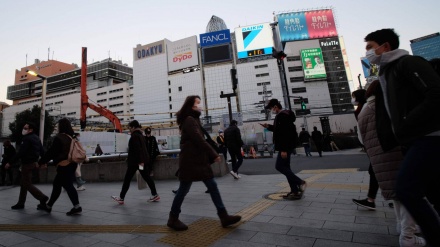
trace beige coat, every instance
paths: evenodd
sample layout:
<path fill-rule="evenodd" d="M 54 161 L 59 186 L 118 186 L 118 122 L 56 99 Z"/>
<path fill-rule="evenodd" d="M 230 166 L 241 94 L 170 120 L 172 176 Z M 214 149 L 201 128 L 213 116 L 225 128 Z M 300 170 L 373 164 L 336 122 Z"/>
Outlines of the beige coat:
<path fill-rule="evenodd" d="M 377 179 L 384 198 L 388 200 L 396 198 L 395 190 L 398 170 L 403 157 L 400 147 L 397 147 L 387 152 L 384 152 L 379 142 L 376 130 L 375 101 L 374 96 L 367 99 L 367 102 L 358 116 L 358 123 L 363 142 Z"/>

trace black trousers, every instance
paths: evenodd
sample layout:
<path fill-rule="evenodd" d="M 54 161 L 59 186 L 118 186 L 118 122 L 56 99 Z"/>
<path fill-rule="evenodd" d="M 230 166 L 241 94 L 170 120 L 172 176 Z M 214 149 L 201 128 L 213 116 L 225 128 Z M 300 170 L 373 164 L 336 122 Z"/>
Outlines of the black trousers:
<path fill-rule="evenodd" d="M 370 178 L 368 194 L 367 196 L 370 198 L 375 199 L 377 195 L 379 187 L 379 185 L 372 167 L 371 163 L 370 163 L 368 171 L 370 176 Z"/>
<path fill-rule="evenodd" d="M 151 178 L 149 168 L 148 170 L 146 166 L 144 170 L 140 170 L 138 166 L 134 166 L 128 165 L 127 170 L 125 175 L 123 184 L 122 189 L 120 193 L 120 198 L 124 199 L 127 192 L 128 192 L 130 185 L 131 181 L 137 170 L 139 170 L 141 175 L 148 185 L 151 191 L 152 195 L 157 195 L 157 193 L 155 185 L 154 180 Z"/>
<path fill-rule="evenodd" d="M 66 191 L 70 200 L 74 206 L 79 204 L 78 194 L 73 184 L 72 177 L 74 177 L 75 172 L 77 167 L 77 163 L 71 163 L 66 166 L 57 166 L 57 173 L 54 179 L 52 192 L 48 203 L 47 204 L 52 207 L 59 197 L 62 191 L 63 187 Z"/>

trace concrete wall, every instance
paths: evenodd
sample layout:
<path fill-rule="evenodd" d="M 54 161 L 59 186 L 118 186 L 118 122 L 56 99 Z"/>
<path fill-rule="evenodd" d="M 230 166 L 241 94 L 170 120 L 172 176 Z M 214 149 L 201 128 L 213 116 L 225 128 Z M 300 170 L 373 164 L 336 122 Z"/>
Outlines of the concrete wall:
<path fill-rule="evenodd" d="M 81 170 L 83 179 L 88 182 L 108 182 L 123 181 L 127 167 L 126 161 L 118 161 L 112 162 L 83 164 Z M 165 158 L 163 159 L 156 160 L 153 171 L 155 180 L 176 179 L 175 174 L 178 169 L 178 158 Z M 52 183 L 56 173 L 56 167 L 50 165 L 47 170 L 40 170 L 40 182 L 45 183 Z M 222 161 L 218 163 L 215 163 L 211 165 L 214 172 L 214 176 L 219 177 L 223 176 L 229 172 L 229 169 L 224 160 L 221 154 Z M 136 176 L 134 176 L 132 180 L 136 180 Z"/>

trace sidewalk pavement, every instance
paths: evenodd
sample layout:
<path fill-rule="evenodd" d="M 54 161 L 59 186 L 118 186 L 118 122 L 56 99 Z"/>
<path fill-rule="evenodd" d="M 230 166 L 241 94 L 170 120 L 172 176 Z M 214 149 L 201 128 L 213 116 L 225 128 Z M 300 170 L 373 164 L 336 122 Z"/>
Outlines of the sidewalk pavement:
<path fill-rule="evenodd" d="M 225 205 L 229 213 L 243 215 L 242 223 L 230 228 L 221 228 L 214 205 L 202 182 L 194 183 L 183 204 L 180 220 L 189 225 L 189 230 L 184 232 L 175 232 L 165 227 L 174 195 L 170 190 L 178 188 L 178 180 L 156 181 L 156 186 L 161 198 L 160 202 L 147 202 L 151 194 L 149 189 L 139 190 L 133 181 L 126 197 L 124 205 L 120 205 L 111 199 L 110 195 L 119 195 L 122 183 L 94 183 L 86 184 L 87 190 L 78 192 L 83 210 L 82 216 L 65 216 L 72 206 L 66 193 L 62 193 L 50 214 L 35 209 L 38 203 L 30 194 L 23 210 L 10 210 L 17 201 L 20 187 L 0 187 L 0 246 L 30 246 L 34 247 L 69 246 L 75 247 L 82 246 L 104 247 L 125 246 L 254 246 L 260 247 L 273 246 L 328 247 L 334 246 L 346 247 L 398 246 L 398 238 L 393 211 L 379 194 L 376 203 L 377 211 L 368 211 L 358 207 L 352 203 L 352 198 L 363 199 L 367 195 L 369 176 L 367 172 L 360 172 L 355 169 L 335 169 L 302 171 L 298 175 L 307 181 L 309 185 L 302 200 L 290 201 L 282 199 L 281 195 L 289 191 L 287 181 L 283 175 L 243 175 L 238 181 L 229 175 L 216 179 Z M 36 185 L 48 196 L 51 191 L 51 184 Z"/>

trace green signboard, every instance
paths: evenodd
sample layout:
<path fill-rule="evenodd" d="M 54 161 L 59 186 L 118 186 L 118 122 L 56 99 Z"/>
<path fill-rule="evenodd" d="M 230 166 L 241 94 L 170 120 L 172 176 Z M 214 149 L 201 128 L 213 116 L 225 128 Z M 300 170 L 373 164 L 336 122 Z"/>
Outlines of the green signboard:
<path fill-rule="evenodd" d="M 327 77 L 325 69 L 323 57 L 321 48 L 310 48 L 308 49 L 303 49 L 299 52 L 301 52 L 301 59 L 303 67 L 305 81 L 310 80 L 322 79 Z"/>

